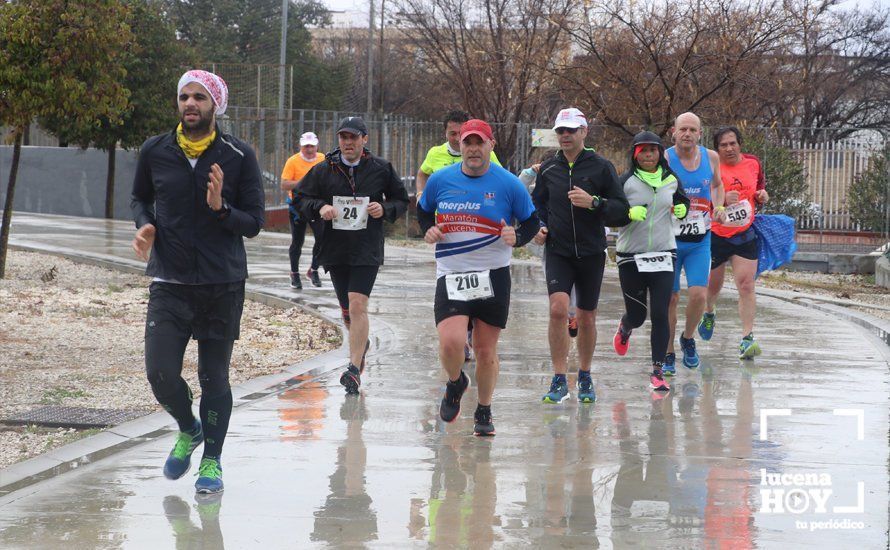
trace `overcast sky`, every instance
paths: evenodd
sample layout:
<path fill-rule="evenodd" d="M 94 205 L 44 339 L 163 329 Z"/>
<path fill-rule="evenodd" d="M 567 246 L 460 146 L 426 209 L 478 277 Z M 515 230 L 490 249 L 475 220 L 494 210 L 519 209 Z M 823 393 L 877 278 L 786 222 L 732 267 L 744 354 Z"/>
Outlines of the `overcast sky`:
<path fill-rule="evenodd" d="M 364 25 L 367 18 L 369 2 L 368 0 L 322 0 L 331 10 L 356 12 L 352 17 L 357 20 L 356 25 L 359 21 Z M 872 4 L 876 4 L 886 8 L 890 7 L 890 0 L 847 0 L 841 3 L 841 7 L 847 7 L 851 8 L 857 5 L 867 6 Z M 380 0 L 374 0 L 378 10 L 380 5 Z M 358 17 L 359 14 L 364 14 L 364 18 Z"/>

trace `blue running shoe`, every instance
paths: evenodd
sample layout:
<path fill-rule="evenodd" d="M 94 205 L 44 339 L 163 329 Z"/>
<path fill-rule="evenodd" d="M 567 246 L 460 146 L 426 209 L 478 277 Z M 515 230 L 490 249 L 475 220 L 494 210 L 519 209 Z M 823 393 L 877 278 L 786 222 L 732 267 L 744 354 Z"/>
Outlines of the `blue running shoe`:
<path fill-rule="evenodd" d="M 595 392 L 591 376 L 589 371 L 579 370 L 577 382 L 578 394 L 578 399 L 580 403 L 593 403 L 596 399 Z"/>
<path fill-rule="evenodd" d="M 203 458 L 199 466 L 199 477 L 195 484 L 196 492 L 203 494 L 213 494 L 222 492 L 224 489 L 222 478 L 222 468 L 219 460 L 212 458 Z"/>
<path fill-rule="evenodd" d="M 698 332 L 702 339 L 706 341 L 710 340 L 713 334 L 716 322 L 715 318 L 716 316 L 716 312 L 710 313 L 705 312 L 698 326 Z"/>
<path fill-rule="evenodd" d="M 188 432 L 178 432 L 174 446 L 165 463 L 163 472 L 165 477 L 172 480 L 182 477 L 190 468 L 190 459 L 192 452 L 203 442 L 204 437 L 200 421 L 196 419 L 192 430 Z"/>
<path fill-rule="evenodd" d="M 675 365 L 676 357 L 675 353 L 667 353 L 662 367 L 662 374 L 665 376 L 673 376 L 676 374 L 676 370 Z"/>
<path fill-rule="evenodd" d="M 566 401 L 570 396 L 568 390 L 566 375 L 554 375 L 549 391 L 542 399 L 543 403 L 557 404 Z"/>
<path fill-rule="evenodd" d="M 750 333 L 741 340 L 739 347 L 739 359 L 752 359 L 756 356 L 761 354 L 761 347 L 754 341 L 753 332 Z"/>
<path fill-rule="evenodd" d="M 683 364 L 688 368 L 693 369 L 698 367 L 701 362 L 696 350 L 696 346 L 694 338 L 684 338 L 681 333 L 680 338 L 680 343 L 683 354 Z"/>

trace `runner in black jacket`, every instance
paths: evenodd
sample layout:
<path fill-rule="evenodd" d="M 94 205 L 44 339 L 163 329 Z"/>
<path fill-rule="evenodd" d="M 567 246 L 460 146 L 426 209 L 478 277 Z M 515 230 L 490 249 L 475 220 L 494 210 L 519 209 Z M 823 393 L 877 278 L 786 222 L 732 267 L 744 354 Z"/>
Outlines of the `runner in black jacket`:
<path fill-rule="evenodd" d="M 590 370 L 596 339 L 595 318 L 606 258 L 605 221 L 625 215 L 628 203 L 612 164 L 584 145 L 588 126 L 585 115 L 575 107 L 561 110 L 554 124 L 554 130 L 558 135 L 560 150 L 557 155 L 540 166 L 532 196 L 542 227 L 535 240 L 539 244 L 546 242 L 545 254 L 547 287 L 550 299 L 550 316 L 548 334 L 554 373 L 549 392 L 541 399 L 546 403 L 559 403 L 568 399 L 567 362 L 570 341 L 566 329 L 570 292 L 575 288 L 577 303 L 579 373 L 578 377 L 579 401 L 588 403 L 596 400 Z"/>
<path fill-rule="evenodd" d="M 243 237 L 257 236 L 264 222 L 264 198 L 259 167 L 250 146 L 219 131 L 214 118 L 225 111 L 228 92 L 222 78 L 205 71 L 187 71 L 178 82 L 178 105 L 181 122 L 175 131 L 148 139 L 141 148 L 134 182 L 131 206 L 138 230 L 132 244 L 137 255 L 148 262 L 146 273 L 154 278 L 150 288 L 145 334 L 145 360 L 147 376 L 157 401 L 176 419 L 180 432 L 164 467 L 164 475 L 172 480 L 181 477 L 189 470 L 191 453 L 203 442 L 204 450 L 195 487 L 199 493 L 217 493 L 223 490 L 220 456 L 233 406 L 228 374 L 234 340 L 239 338 L 247 265 Z M 184 353 L 190 338 L 198 340 L 198 375 L 202 391 L 199 422 L 192 413 L 192 391 L 181 375 Z"/>
<path fill-rule="evenodd" d="M 325 219 L 324 240 L 319 251 L 319 262 L 330 275 L 350 337 L 350 362 L 340 381 L 351 395 L 357 393 L 369 343 L 368 334 L 367 304 L 379 267 L 384 262 L 384 243 L 383 220 L 393 222 L 407 210 L 408 196 L 403 184 L 391 163 L 373 155 L 364 147 L 368 139 L 366 125 L 360 117 L 345 117 L 338 126 L 338 148 L 327 155 L 325 161 L 313 167 L 304 178 L 298 191 L 299 204 L 306 219 Z"/>

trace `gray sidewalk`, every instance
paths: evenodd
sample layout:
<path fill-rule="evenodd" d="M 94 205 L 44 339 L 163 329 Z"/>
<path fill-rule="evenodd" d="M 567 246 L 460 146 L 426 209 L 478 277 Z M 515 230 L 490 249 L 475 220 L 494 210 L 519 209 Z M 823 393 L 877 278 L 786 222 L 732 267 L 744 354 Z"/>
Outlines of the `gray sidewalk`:
<path fill-rule="evenodd" d="M 720 302 L 717 330 L 711 342 L 698 342 L 704 365 L 693 372 L 679 366 L 670 395 L 658 400 L 647 390 L 648 327 L 635 331 L 627 357 L 615 356 L 610 341 L 623 306 L 614 268 L 607 270 L 598 317 L 599 343 L 593 366 L 598 402 L 586 407 L 573 400 L 554 407 L 539 403 L 550 382 L 546 294 L 539 265 L 514 265 L 510 323 L 501 340 L 501 377 L 492 408 L 498 436 L 484 440 L 471 436 L 475 390 L 467 392 L 460 420 L 445 426 L 436 420 L 443 384 L 431 307 L 435 272 L 430 251 L 389 248 L 370 305 L 375 343 L 360 398 L 345 397 L 337 381 L 343 352 L 325 357 L 269 392 L 256 385 L 240 394 L 223 457 L 226 491 L 221 501 L 195 501 L 192 475 L 174 482 L 164 479 L 160 468 L 172 442 L 169 427 L 97 460 L 56 467 L 63 472 L 0 497 L 0 548 L 110 548 L 501 547 L 588 547 L 874 548 L 888 545 L 888 349 L 880 340 L 850 320 L 769 297 L 759 297 L 756 333 L 765 353 L 754 363 L 735 360 L 740 329 L 732 291 Z M 11 236 L 13 244 L 138 268 L 128 244 L 134 231 L 128 223 L 16 213 Z M 298 295 L 287 287 L 287 236 L 266 233 L 250 242 L 251 289 L 273 297 Z M 335 317 L 337 309 L 328 278 L 323 289 L 308 288 L 299 294 L 305 304 Z"/>

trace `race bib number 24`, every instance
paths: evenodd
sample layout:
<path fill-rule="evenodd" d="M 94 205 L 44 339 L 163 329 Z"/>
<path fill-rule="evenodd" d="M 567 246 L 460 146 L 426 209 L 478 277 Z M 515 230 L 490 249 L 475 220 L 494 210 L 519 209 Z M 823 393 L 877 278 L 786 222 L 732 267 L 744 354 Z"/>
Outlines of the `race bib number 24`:
<path fill-rule="evenodd" d="M 335 217 L 332 222 L 333 229 L 355 231 L 367 228 L 368 214 L 368 206 L 370 201 L 369 197 L 333 196 L 333 206 L 336 211 Z"/>

